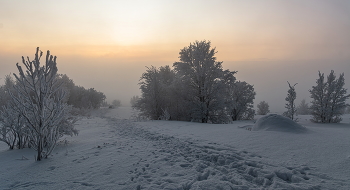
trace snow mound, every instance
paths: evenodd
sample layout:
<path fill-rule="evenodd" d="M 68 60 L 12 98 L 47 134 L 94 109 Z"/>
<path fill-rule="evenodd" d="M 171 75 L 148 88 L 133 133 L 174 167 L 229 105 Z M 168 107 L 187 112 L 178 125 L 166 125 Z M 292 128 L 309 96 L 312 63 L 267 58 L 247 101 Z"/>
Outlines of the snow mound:
<path fill-rule="evenodd" d="M 294 121 L 286 117 L 280 115 L 274 114 L 269 114 L 269 115 L 259 118 L 253 127 L 253 131 L 265 130 L 266 131 L 279 131 L 286 132 L 299 133 L 303 133 L 307 131 L 307 129 Z"/>

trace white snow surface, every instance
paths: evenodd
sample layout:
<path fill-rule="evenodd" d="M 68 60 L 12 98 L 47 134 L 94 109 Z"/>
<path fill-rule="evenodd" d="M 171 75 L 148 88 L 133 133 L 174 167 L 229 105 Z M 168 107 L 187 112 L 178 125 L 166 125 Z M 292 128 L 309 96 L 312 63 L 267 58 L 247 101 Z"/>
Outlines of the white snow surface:
<path fill-rule="evenodd" d="M 76 128 L 81 131 L 78 136 L 70 137 L 63 137 L 54 151 L 52 156 L 39 162 L 34 161 L 35 152 L 31 149 L 17 150 L 7 150 L 5 143 L 0 142 L 0 189 L 148 189 L 172 189 L 176 190 L 225 189 L 350 189 L 350 115 L 345 115 L 342 123 L 336 124 L 318 124 L 310 122 L 310 116 L 298 116 L 300 125 L 308 130 L 304 133 L 292 133 L 275 130 L 245 130 L 254 128 L 258 122 L 250 121 L 237 121 L 230 124 L 207 124 L 173 121 L 141 121 L 135 115 L 135 111 L 127 107 L 121 107 L 116 109 L 100 109 L 87 118 L 83 118 L 77 122 Z"/>
<path fill-rule="evenodd" d="M 294 121 L 286 117 L 276 114 L 271 114 L 264 116 L 257 120 L 253 128 L 252 129 L 256 131 L 258 130 L 275 131 L 279 131 L 295 133 L 300 133 L 307 132 L 306 128 Z"/>

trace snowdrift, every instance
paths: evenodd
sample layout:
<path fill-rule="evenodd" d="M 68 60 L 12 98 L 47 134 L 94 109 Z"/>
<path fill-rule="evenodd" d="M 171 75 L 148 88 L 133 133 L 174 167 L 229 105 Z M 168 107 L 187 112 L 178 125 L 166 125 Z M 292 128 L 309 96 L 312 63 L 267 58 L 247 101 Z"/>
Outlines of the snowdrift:
<path fill-rule="evenodd" d="M 269 131 L 278 131 L 296 133 L 302 133 L 307 132 L 307 129 L 299 124 L 290 119 L 280 115 L 274 114 L 269 114 L 269 115 L 259 118 L 253 127 L 253 131 L 258 131 L 262 130 Z"/>

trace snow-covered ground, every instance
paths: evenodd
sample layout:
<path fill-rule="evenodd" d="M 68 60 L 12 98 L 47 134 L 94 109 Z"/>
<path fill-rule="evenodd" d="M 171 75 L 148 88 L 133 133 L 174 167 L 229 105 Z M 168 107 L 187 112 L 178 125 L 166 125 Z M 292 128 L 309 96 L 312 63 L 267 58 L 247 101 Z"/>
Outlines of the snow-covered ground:
<path fill-rule="evenodd" d="M 231 124 L 206 124 L 172 121 L 140 121 L 129 107 L 121 107 L 116 109 L 102 109 L 77 122 L 76 128 L 80 130 L 79 136 L 63 138 L 51 157 L 39 162 L 34 161 L 35 152 L 29 149 L 9 151 L 4 143 L 0 142 L 0 189 L 152 189 L 175 189 L 179 190 L 194 189 L 342 189 L 350 189 L 350 115 L 345 115 L 342 124 L 317 124 L 309 122 L 310 116 L 299 116 L 299 123 L 307 129 L 302 132 L 296 132 L 291 129 L 283 131 L 263 128 L 261 131 L 253 121 L 238 121 Z M 280 121 L 274 124 L 284 127 L 290 124 Z"/>

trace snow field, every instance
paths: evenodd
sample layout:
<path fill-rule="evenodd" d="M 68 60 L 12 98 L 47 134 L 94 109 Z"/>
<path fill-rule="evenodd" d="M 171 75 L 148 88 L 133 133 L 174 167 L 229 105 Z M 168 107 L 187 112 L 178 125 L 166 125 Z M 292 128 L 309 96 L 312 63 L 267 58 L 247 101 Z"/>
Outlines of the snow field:
<path fill-rule="evenodd" d="M 125 129 L 134 131 L 127 134 L 134 134 L 155 143 L 153 146 L 157 147 L 158 153 L 151 151 L 154 157 L 152 160 L 166 168 L 156 168 L 162 172 L 156 171 L 146 175 L 148 183 L 152 181 L 150 178 L 160 179 L 154 184 L 142 183 L 145 181 L 143 173 L 137 173 L 135 179 L 143 187 L 147 189 L 236 189 L 246 189 L 263 187 L 268 188 L 309 189 L 318 188 L 318 185 L 314 185 L 307 181 L 311 179 L 308 176 L 309 167 L 291 168 L 283 168 L 261 162 L 260 156 L 244 151 L 240 152 L 230 147 L 224 147 L 215 143 L 203 146 L 191 141 L 183 140 L 170 136 L 163 135 L 146 131 L 140 128 L 129 127 Z M 163 170 L 168 171 L 165 176 Z"/>
<path fill-rule="evenodd" d="M 158 121 L 136 122 L 129 119 L 132 112 L 129 108 L 121 108 L 110 110 L 106 109 L 92 114 L 91 118 L 85 118 L 79 121 L 77 127 L 80 131 L 79 136 L 63 138 L 55 150 L 53 156 L 40 162 L 34 162 L 35 152 L 29 149 L 8 151 L 4 150 L 0 152 L 0 189 L 175 189 L 179 190 L 194 189 L 349 189 L 350 165 L 349 136 L 349 124 L 341 124 L 323 125 L 310 123 L 307 117 L 300 119 L 300 123 L 308 129 L 308 133 L 297 134 L 274 131 L 250 131 L 245 129 L 255 125 L 250 121 L 241 121 L 226 125 L 217 125 L 169 121 Z"/>

